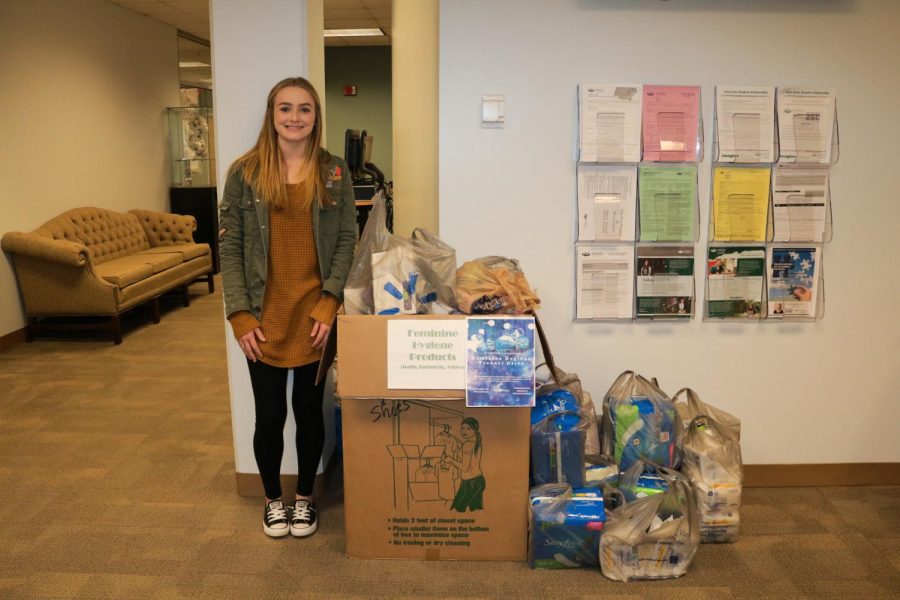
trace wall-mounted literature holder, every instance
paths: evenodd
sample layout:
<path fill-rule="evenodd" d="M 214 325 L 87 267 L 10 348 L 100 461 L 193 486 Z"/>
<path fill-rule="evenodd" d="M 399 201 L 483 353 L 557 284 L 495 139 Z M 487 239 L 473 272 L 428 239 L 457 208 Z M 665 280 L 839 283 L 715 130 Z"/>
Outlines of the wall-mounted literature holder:
<path fill-rule="evenodd" d="M 699 86 L 648 86 L 643 87 L 642 126 L 642 161 L 647 162 L 680 163 L 702 161 L 704 153 L 704 132 L 701 107 L 701 92 Z"/>
<path fill-rule="evenodd" d="M 707 248 L 705 270 L 705 295 L 703 320 L 753 322 L 758 322 L 764 314 L 766 271 L 765 265 L 766 249 L 763 244 L 728 244 L 711 242 Z"/>
<path fill-rule="evenodd" d="M 766 299 L 764 310 L 767 319 L 800 322 L 812 322 L 823 318 L 825 309 L 825 296 L 823 260 L 823 249 L 821 245 L 785 244 L 769 244 L 766 251 Z"/>
<path fill-rule="evenodd" d="M 634 241 L 636 236 L 637 184 L 637 166 L 641 156 L 641 122 L 642 86 L 638 84 L 580 84 L 578 90 L 578 127 L 577 202 L 578 214 L 577 241 L 575 245 L 576 271 L 575 321 L 631 322 L 634 317 Z"/>
<path fill-rule="evenodd" d="M 578 220 L 578 241 L 633 241 L 635 237 L 637 181 L 636 167 L 632 166 L 613 165 L 579 164 L 577 168 Z"/>
<path fill-rule="evenodd" d="M 694 245 L 675 245 L 639 244 L 636 249 L 635 284 L 635 314 L 637 320 L 688 320 L 692 318 L 695 310 Z"/>
<path fill-rule="evenodd" d="M 638 238 L 641 242 L 682 243 L 698 242 L 700 226 L 697 165 L 692 163 L 659 165 L 660 164 L 641 164 L 638 169 Z"/>
<path fill-rule="evenodd" d="M 634 316 L 634 270 L 635 266 L 634 245 L 630 243 L 619 244 L 607 243 L 586 243 L 578 242 L 576 246 L 576 284 L 575 321 L 607 321 L 630 322 Z"/>
<path fill-rule="evenodd" d="M 708 238 L 711 243 L 764 243 L 767 239 L 772 214 L 771 208 L 771 166 L 763 164 L 747 165 L 720 164 L 713 165 L 709 185 L 709 219 Z"/>
<path fill-rule="evenodd" d="M 579 141 L 578 162 L 589 163 L 635 164 L 641 160 L 641 114 L 642 86 L 638 84 L 580 84 L 578 97 Z"/>
<path fill-rule="evenodd" d="M 721 164 L 768 164 L 774 162 L 779 155 L 778 142 L 775 120 L 775 87 L 717 86 L 716 91 L 713 126 L 713 162 Z"/>
<path fill-rule="evenodd" d="M 777 162 L 781 164 L 808 165 L 835 165 L 840 157 L 839 133 L 835 95 L 832 91 L 794 87 L 778 88 L 777 95 L 777 122 L 779 149 Z"/>
<path fill-rule="evenodd" d="M 779 243 L 814 243 L 831 242 L 833 235 L 833 224 L 830 194 L 830 166 L 802 166 L 777 164 L 772 169 L 772 203 L 767 231 L 767 241 Z"/>

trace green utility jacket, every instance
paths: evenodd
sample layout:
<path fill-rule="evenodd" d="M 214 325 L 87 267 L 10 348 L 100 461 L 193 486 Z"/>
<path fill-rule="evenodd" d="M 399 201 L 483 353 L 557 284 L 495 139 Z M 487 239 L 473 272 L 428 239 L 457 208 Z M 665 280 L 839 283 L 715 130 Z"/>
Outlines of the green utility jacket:
<path fill-rule="evenodd" d="M 269 204 L 250 186 L 243 182 L 241 169 L 236 169 L 227 178 L 219 208 L 219 250 L 223 282 L 226 317 L 238 311 L 250 311 L 256 318 L 260 319 L 266 283 L 269 242 Z M 312 202 L 313 227 L 322 282 L 324 291 L 343 301 L 343 289 L 354 255 L 357 231 L 355 200 L 351 177 L 344 161 L 322 150 L 321 159 L 324 168 L 320 169 L 326 191 L 337 203 L 332 207 L 320 207 L 318 202 Z"/>

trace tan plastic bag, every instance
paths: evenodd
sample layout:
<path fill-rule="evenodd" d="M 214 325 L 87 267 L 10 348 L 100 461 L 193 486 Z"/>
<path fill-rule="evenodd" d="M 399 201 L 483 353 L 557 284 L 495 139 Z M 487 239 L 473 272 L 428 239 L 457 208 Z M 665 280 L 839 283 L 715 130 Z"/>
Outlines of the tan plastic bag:
<path fill-rule="evenodd" d="M 683 476 L 669 469 L 657 469 L 668 482 L 668 491 L 636 500 L 610 512 L 600 543 L 600 565 L 603 575 L 610 579 L 621 581 L 637 579 L 664 579 L 680 577 L 686 573 L 700 543 L 699 527 L 694 499 L 689 483 Z"/>
<path fill-rule="evenodd" d="M 731 542 L 737 540 L 740 524 L 740 511 L 742 488 L 742 461 L 740 443 L 740 420 L 728 413 L 703 402 L 693 390 L 685 388 L 675 394 L 676 409 L 685 420 L 686 430 L 682 437 L 683 453 L 682 471 L 691 483 L 696 501 L 700 523 L 701 541 L 708 543 Z M 679 402 L 683 393 L 687 401 Z"/>
<path fill-rule="evenodd" d="M 460 311 L 469 314 L 489 314 L 493 313 L 520 314 L 533 310 L 541 301 L 531 289 L 517 260 L 496 256 L 488 256 L 465 262 L 456 272 L 456 295 Z"/>
<path fill-rule="evenodd" d="M 597 423 L 596 411 L 590 394 L 583 390 L 579 376 L 574 373 L 569 373 L 555 366 L 555 375 L 543 381 L 539 381 L 535 396 L 543 396 L 557 390 L 565 390 L 571 393 L 577 400 L 580 413 L 589 425 L 585 439 L 585 454 L 596 455 L 601 453 L 599 434 Z M 536 374 L 541 367 L 547 365 L 538 365 Z"/>

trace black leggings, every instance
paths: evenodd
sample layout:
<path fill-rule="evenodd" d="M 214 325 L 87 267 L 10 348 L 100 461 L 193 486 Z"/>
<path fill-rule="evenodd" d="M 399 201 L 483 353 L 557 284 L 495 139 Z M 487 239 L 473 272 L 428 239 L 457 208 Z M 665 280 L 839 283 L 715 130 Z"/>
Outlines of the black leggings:
<path fill-rule="evenodd" d="M 281 497 L 280 470 L 284 447 L 283 433 L 287 415 L 287 379 L 290 369 L 271 366 L 258 361 L 252 362 L 248 360 L 249 371 L 255 404 L 255 428 L 253 440 L 254 453 L 267 498 L 274 499 Z M 298 459 L 298 480 L 296 492 L 303 497 L 311 495 L 324 444 L 324 423 L 322 409 L 324 382 L 316 386 L 315 381 L 319 362 L 292 369 L 294 373 L 292 406 L 297 426 L 295 440 Z"/>

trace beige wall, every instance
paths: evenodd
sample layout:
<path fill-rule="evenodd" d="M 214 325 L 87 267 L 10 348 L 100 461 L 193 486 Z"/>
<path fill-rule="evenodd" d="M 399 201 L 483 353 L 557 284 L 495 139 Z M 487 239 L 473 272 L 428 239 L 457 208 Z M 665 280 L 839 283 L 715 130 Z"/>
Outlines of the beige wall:
<path fill-rule="evenodd" d="M 423 227 L 438 234 L 438 38 L 439 0 L 393 0 L 392 98 L 394 205 L 394 232 L 407 237 L 415 227 Z"/>
<path fill-rule="evenodd" d="M 558 364 L 581 375 L 582 384 L 598 403 L 616 376 L 626 368 L 657 378 L 669 394 L 689 385 L 706 401 L 742 418 L 742 451 L 745 464 L 900 462 L 900 405 L 898 401 L 900 322 L 892 308 L 900 293 L 900 281 L 893 273 L 900 208 L 894 189 L 900 121 L 897 117 L 900 2 L 879 0 L 777 2 L 736 0 L 661 2 L 559 0 L 552 2 L 454 0 L 441 3 L 440 28 L 440 214 L 442 239 L 456 248 L 459 262 L 492 253 L 516 257 L 541 298 L 540 317 Z M 612 82 L 687 84 L 702 86 L 707 155 L 699 169 L 701 236 L 694 253 L 698 315 L 689 322 L 615 323 L 573 322 L 575 287 L 577 84 Z M 836 90 L 840 124 L 841 158 L 830 174 L 835 239 L 823 249 L 825 319 L 816 323 L 703 321 L 704 282 L 714 87 L 720 84 L 807 85 Z M 506 95 L 506 127 L 483 130 L 478 116 L 482 93 Z"/>
<path fill-rule="evenodd" d="M 44 0 L 3 0 L 0 4 L 0 133 L 0 167 L 3 183 L 0 193 L 0 233 L 13 230 L 31 230 L 66 209 L 87 205 L 125 211 L 137 207 L 159 210 L 167 209 L 169 173 L 165 107 L 179 104 L 176 29 L 102 0 L 67 2 Z M 0 261 L 0 336 L 23 327 L 24 319 L 9 256 Z"/>

